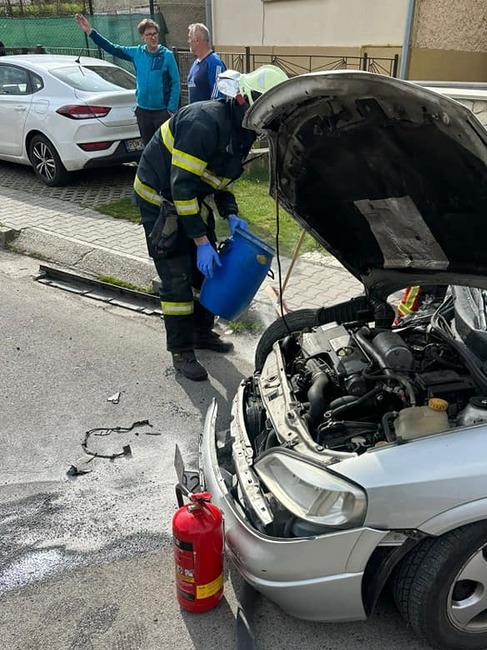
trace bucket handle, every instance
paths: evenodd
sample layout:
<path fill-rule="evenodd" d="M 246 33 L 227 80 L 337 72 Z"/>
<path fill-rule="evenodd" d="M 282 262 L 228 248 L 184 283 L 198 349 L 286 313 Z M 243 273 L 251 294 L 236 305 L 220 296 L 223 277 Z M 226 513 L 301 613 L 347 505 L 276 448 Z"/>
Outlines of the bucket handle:
<path fill-rule="evenodd" d="M 218 254 L 224 254 L 230 251 L 233 243 L 233 241 L 232 237 L 228 237 L 228 238 L 224 240 L 218 244 L 217 249 Z"/>

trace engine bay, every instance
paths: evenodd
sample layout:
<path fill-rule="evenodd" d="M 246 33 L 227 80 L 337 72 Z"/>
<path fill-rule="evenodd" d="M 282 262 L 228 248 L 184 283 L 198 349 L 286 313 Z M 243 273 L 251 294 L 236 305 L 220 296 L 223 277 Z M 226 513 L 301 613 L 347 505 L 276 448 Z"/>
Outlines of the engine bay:
<path fill-rule="evenodd" d="M 304 461 L 320 471 L 332 470 L 334 464 L 363 454 L 385 445 L 400 445 L 421 437 L 487 422 L 487 385 L 486 362 L 467 345 L 475 329 L 462 319 L 462 335 L 458 333 L 454 292 L 448 290 L 446 297 L 426 304 L 420 311 L 396 325 L 384 318 L 373 319 L 362 310 L 350 311 L 350 303 L 343 303 L 342 313 L 351 317 L 343 320 L 335 318 L 317 324 L 311 318 L 309 325 L 283 333 L 277 327 L 275 340 L 267 340 L 262 367 L 242 383 L 234 401 L 230 429 L 220 441 L 218 454 L 220 465 L 225 470 L 226 482 L 236 501 L 257 528 L 278 537 L 315 535 L 326 532 L 326 526 L 315 525 L 298 515 L 300 508 L 294 504 L 294 515 L 290 513 L 279 485 L 279 469 L 271 457 L 286 455 L 285 467 Z M 292 482 L 298 490 L 301 479 L 290 470 L 284 480 L 287 489 L 293 494 Z M 339 314 L 327 307 L 322 313 L 326 316 Z M 269 461 L 275 478 L 269 478 Z"/>
<path fill-rule="evenodd" d="M 304 442 L 315 451 L 330 450 L 338 452 L 361 453 L 379 444 L 401 441 L 454 427 L 487 421 L 487 380 L 482 363 L 464 343 L 455 336 L 452 322 L 454 315 L 453 300 L 450 296 L 431 314 L 427 309 L 402 326 L 387 329 L 364 323 L 328 323 L 312 329 L 290 334 L 276 343 L 261 373 L 250 380 L 248 387 L 247 412 L 247 431 L 256 455 L 274 445 L 296 446 Z M 284 401 L 276 408 L 278 386 L 283 383 L 288 384 L 283 391 Z M 287 408 L 286 414 L 278 413 L 282 406 Z M 404 431 L 403 419 L 409 429 Z"/>

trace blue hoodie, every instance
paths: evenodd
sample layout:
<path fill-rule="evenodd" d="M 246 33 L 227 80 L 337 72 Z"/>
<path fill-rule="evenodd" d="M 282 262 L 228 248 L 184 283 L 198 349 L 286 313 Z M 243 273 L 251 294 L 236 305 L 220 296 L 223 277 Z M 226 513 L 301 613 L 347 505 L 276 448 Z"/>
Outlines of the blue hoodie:
<path fill-rule="evenodd" d="M 136 94 L 137 106 L 146 110 L 162 110 L 166 109 L 173 113 L 179 108 L 180 90 L 180 78 L 178 68 L 173 53 L 167 48 L 160 44 L 156 52 L 150 53 L 145 45 L 131 46 L 122 46 L 109 41 L 93 29 L 89 35 L 95 44 L 113 56 L 132 62 L 135 68 L 136 84 Z"/>

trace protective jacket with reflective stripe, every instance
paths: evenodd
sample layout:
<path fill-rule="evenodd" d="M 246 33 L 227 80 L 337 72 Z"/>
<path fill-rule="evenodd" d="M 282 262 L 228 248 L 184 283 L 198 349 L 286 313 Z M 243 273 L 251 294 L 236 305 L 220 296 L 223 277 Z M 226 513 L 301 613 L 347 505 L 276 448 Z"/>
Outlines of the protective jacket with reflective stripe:
<path fill-rule="evenodd" d="M 161 195 L 174 204 L 189 239 L 206 235 L 206 225 L 200 214 L 201 199 L 212 194 L 219 213 L 224 218 L 239 211 L 230 184 L 242 174 L 244 161 L 255 138 L 255 133 L 242 128 L 241 124 L 245 108 L 232 101 L 214 100 L 189 105 L 184 107 L 162 125 L 145 148 L 138 166 L 134 189 L 140 198 L 154 205 L 159 204 Z"/>

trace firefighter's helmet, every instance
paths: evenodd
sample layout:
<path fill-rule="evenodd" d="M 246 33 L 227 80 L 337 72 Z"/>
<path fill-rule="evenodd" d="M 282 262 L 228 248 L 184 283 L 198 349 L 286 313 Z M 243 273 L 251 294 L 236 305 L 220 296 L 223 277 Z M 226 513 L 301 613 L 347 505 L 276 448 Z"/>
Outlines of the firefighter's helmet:
<path fill-rule="evenodd" d="M 239 95 L 245 99 L 250 105 L 262 94 L 277 85 L 288 79 L 287 74 L 277 66 L 270 65 L 264 65 L 249 73 L 240 73 L 234 70 L 227 70 L 219 74 L 217 82 L 218 87 L 221 92 L 228 97 L 235 98 Z"/>

